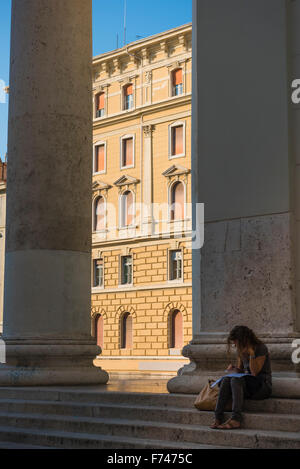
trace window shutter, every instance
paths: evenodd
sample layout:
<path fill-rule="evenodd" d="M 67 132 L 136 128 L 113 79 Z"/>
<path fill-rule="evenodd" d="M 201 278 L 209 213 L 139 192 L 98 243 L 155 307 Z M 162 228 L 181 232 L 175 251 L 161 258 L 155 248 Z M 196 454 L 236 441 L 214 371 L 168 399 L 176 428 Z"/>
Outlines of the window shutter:
<path fill-rule="evenodd" d="M 128 192 L 126 195 L 126 226 L 130 226 L 133 222 L 133 196 L 132 192 Z"/>
<path fill-rule="evenodd" d="M 129 139 L 125 139 L 123 145 L 124 145 L 123 148 L 124 155 L 123 156 L 123 165 L 124 167 L 133 165 L 133 139 L 131 138 Z"/>
<path fill-rule="evenodd" d="M 99 172 L 104 171 L 105 167 L 105 147 L 104 145 L 100 145 L 96 147 L 96 155 L 95 168 L 95 172 Z"/>
<path fill-rule="evenodd" d="M 174 128 L 174 154 L 177 155 L 183 154 L 183 126 L 179 126 Z"/>
<path fill-rule="evenodd" d="M 101 110 L 104 109 L 105 106 L 104 101 L 104 93 L 99 93 L 101 94 L 98 94 L 96 99 L 97 99 L 96 105 L 97 109 L 97 110 Z"/>
<path fill-rule="evenodd" d="M 174 86 L 179 85 L 183 83 L 182 74 L 182 69 L 178 69 L 173 72 L 173 84 Z"/>
<path fill-rule="evenodd" d="M 171 220 L 180 220 L 184 219 L 184 187 L 182 183 L 178 182 L 173 185 L 171 195 Z"/>
<path fill-rule="evenodd" d="M 124 91 L 125 95 L 125 96 L 129 96 L 133 94 L 133 86 L 134 85 L 130 84 L 126 86 Z"/>
<path fill-rule="evenodd" d="M 126 347 L 127 349 L 131 349 L 133 344 L 132 333 L 133 333 L 132 326 L 132 317 L 129 313 L 126 318 Z"/>
<path fill-rule="evenodd" d="M 183 319 L 182 314 L 180 311 L 176 310 L 172 313 L 171 324 L 171 348 L 175 348 L 177 349 L 182 348 L 183 344 Z"/>
<path fill-rule="evenodd" d="M 175 201 L 174 212 L 174 219 L 177 220 L 182 220 L 184 217 L 184 187 L 182 183 L 177 183 L 174 189 L 174 197 Z"/>
<path fill-rule="evenodd" d="M 103 348 L 104 344 L 104 332 L 103 321 L 103 317 L 102 315 L 98 315 L 96 318 L 95 323 L 95 334 L 97 342 L 97 345 Z"/>
<path fill-rule="evenodd" d="M 96 203 L 95 212 L 95 231 L 99 231 L 105 228 L 105 224 L 104 201 L 103 197 L 99 197 Z"/>
<path fill-rule="evenodd" d="M 133 347 L 133 330 L 132 317 L 130 313 L 126 313 L 123 315 L 122 322 L 122 339 L 121 348 L 125 349 L 129 349 Z"/>

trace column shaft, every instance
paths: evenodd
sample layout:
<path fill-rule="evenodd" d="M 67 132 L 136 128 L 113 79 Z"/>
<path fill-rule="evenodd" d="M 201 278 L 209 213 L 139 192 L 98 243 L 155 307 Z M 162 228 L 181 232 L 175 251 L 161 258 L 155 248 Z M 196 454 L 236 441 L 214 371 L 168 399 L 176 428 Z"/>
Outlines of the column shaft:
<path fill-rule="evenodd" d="M 12 0 L 12 21 L 8 152 L 9 156 L 7 190 L 6 247 L 4 310 L 4 337 L 7 347 L 7 366 L 0 371 L 0 384 L 13 381 L 17 384 L 71 384 L 107 381 L 107 375 L 93 367 L 92 360 L 99 352 L 91 336 L 90 317 L 91 220 L 92 140 L 92 96 L 91 89 L 92 37 L 91 30 L 92 0 Z"/>
<path fill-rule="evenodd" d="M 296 378 L 299 367 L 292 362 L 292 341 L 299 336 L 295 296 L 294 202 L 293 159 L 290 120 L 290 32 L 289 7 L 298 3 L 281 0 L 225 0 L 194 0 L 193 23 L 193 141 L 192 160 L 193 182 L 193 204 L 205 203 L 205 231 L 204 248 L 193 253 L 193 341 L 183 349 L 183 355 L 190 358 L 191 364 L 180 371 L 178 376 L 167 384 L 171 392 L 199 392 L 208 377 L 222 373 L 229 360 L 226 353 L 226 336 L 235 325 L 246 325 L 255 331 L 267 344 L 271 353 L 273 370 L 281 380 L 285 371 Z M 300 396 L 300 380 L 294 386 Z M 280 384 L 281 391 L 288 389 Z"/>

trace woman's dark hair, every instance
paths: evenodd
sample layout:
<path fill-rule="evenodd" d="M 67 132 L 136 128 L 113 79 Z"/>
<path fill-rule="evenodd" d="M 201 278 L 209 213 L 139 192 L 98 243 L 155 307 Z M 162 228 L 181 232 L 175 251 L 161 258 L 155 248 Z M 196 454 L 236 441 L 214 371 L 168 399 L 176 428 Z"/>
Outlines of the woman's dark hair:
<path fill-rule="evenodd" d="M 239 356 L 242 357 L 242 351 L 246 348 L 251 347 L 255 347 L 262 342 L 257 338 L 255 334 L 251 329 L 246 326 L 235 326 L 231 331 L 227 339 L 228 353 L 230 353 L 230 347 L 235 340 L 237 343 L 237 351 Z"/>

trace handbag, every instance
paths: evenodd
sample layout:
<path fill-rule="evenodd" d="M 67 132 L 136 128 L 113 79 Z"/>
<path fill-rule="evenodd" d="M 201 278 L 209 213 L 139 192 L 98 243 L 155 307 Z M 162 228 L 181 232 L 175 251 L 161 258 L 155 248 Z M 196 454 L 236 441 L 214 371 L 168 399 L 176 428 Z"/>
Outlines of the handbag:
<path fill-rule="evenodd" d="M 209 379 L 207 384 L 201 391 L 195 400 L 194 405 L 198 410 L 205 411 L 214 411 L 216 407 L 217 402 L 219 393 L 219 386 L 217 385 L 212 388 L 211 389 L 211 385 L 217 380 Z M 232 407 L 232 399 L 229 399 L 225 406 L 224 410 L 230 412 Z"/>
<path fill-rule="evenodd" d="M 194 405 L 198 410 L 207 411 L 214 411 L 216 406 L 219 392 L 219 387 L 217 386 L 211 388 L 211 384 L 213 384 L 215 380 L 209 379 L 207 384 L 201 391 L 197 397 L 194 403 Z"/>

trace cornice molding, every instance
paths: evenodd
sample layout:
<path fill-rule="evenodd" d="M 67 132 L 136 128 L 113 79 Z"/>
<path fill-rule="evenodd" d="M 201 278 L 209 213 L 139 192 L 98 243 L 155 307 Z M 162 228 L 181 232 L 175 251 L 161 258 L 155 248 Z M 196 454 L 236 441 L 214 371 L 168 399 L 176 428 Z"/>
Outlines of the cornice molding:
<path fill-rule="evenodd" d="M 137 179 L 131 176 L 127 175 L 123 175 L 116 181 L 114 183 L 115 186 L 120 187 L 126 186 L 134 184 L 135 185 L 139 183 L 140 182 L 139 179 Z"/>
<path fill-rule="evenodd" d="M 116 57 L 127 56 L 128 54 L 127 50 L 134 51 L 141 50 L 146 48 L 148 49 L 155 46 L 159 46 L 163 41 L 171 41 L 177 38 L 182 41 L 181 37 L 191 35 L 192 31 L 192 23 L 188 23 L 188 24 L 178 27 L 172 29 L 134 42 L 130 44 L 125 47 L 96 56 L 93 59 L 93 65 L 98 65 L 102 62 L 116 58 Z"/>
<path fill-rule="evenodd" d="M 98 180 L 94 182 L 92 185 L 92 189 L 94 193 L 94 191 L 103 190 L 107 190 L 111 188 L 112 188 L 112 186 L 102 181 Z"/>
<path fill-rule="evenodd" d="M 166 177 L 170 177 L 177 176 L 185 174 L 189 174 L 191 171 L 191 170 L 180 165 L 175 164 L 173 165 L 162 173 L 163 176 Z"/>

